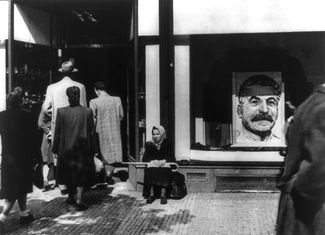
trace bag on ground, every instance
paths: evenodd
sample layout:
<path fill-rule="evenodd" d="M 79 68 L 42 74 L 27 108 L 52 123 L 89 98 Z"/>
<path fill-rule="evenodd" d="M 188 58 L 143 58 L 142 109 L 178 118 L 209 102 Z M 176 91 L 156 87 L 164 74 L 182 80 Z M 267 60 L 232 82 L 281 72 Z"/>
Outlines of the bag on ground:
<path fill-rule="evenodd" d="M 187 188 L 185 183 L 185 179 L 184 175 L 178 172 L 173 172 L 172 174 L 172 178 L 170 194 L 170 198 L 175 199 L 180 199 L 184 198 L 187 194 Z"/>

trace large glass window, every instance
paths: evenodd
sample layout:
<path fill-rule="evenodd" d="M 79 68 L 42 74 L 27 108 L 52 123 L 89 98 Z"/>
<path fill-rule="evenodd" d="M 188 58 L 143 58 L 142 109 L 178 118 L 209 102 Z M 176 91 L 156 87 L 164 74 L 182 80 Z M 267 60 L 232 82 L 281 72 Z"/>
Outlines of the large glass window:
<path fill-rule="evenodd" d="M 285 145 L 284 134 L 285 120 L 293 114 L 293 106 L 298 106 L 311 93 L 313 86 L 322 83 L 324 59 L 324 32 L 305 32 L 303 33 L 271 33 L 204 35 L 190 36 L 190 52 L 191 114 L 191 149 L 216 150 L 224 150 L 236 148 L 255 149 L 274 149 Z M 275 145 L 276 137 L 282 140 Z M 241 139 L 240 134 L 249 139 Z"/>

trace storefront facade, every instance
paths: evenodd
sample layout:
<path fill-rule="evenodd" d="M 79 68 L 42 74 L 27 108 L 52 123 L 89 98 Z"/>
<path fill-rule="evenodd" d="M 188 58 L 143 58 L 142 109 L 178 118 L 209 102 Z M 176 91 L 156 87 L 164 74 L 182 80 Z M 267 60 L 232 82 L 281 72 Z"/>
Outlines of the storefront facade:
<path fill-rule="evenodd" d="M 324 82 L 324 32 L 323 17 L 320 10 L 322 3 L 309 4 L 304 1 L 272 1 L 267 3 L 253 0 L 243 2 L 238 0 L 226 1 L 197 0 L 149 1 L 139 1 L 139 41 L 150 41 L 145 45 L 146 57 L 146 107 L 152 107 L 146 111 L 146 136 L 150 136 L 151 126 L 158 122 L 167 127 L 169 136 L 175 144 L 175 158 L 185 164 L 181 168 L 186 177 L 188 185 L 195 191 L 215 191 L 231 189 L 273 189 L 277 178 L 281 173 L 284 160 L 283 151 L 285 147 L 284 127 L 286 119 L 292 114 L 287 106 L 288 101 L 297 106 L 311 93 L 314 86 Z M 280 137 L 280 142 L 274 143 L 240 142 L 236 137 L 238 130 L 236 81 L 247 74 L 271 74 L 280 79 L 281 93 L 277 121 L 274 129 Z M 154 44 L 154 37 L 159 37 Z"/>
<path fill-rule="evenodd" d="M 128 72 L 129 76 L 123 84 L 124 88 L 116 88 L 125 99 L 125 108 L 128 118 L 125 129 L 126 150 L 128 159 L 140 161 L 145 141 L 150 139 L 152 126 L 158 124 L 166 126 L 168 138 L 174 143 L 174 152 L 188 183 L 192 191 L 217 191 L 236 181 L 239 188 L 257 185 L 262 186 L 270 177 L 273 184 L 281 171 L 284 159 L 280 152 L 285 151 L 284 125 L 289 113 L 285 103 L 289 101 L 298 106 L 310 93 L 313 87 L 324 81 L 324 24 L 324 17 L 321 11 L 323 5 L 319 0 L 313 4 L 302 1 L 284 1 L 272 0 L 267 3 L 255 0 L 243 1 L 237 0 L 225 1 L 203 0 L 126 0 L 122 2 L 131 7 L 129 29 L 130 36 L 126 42 L 130 63 L 124 67 Z M 5 94 L 13 86 L 15 69 L 14 62 L 15 52 L 10 50 L 10 42 L 15 40 L 30 43 L 26 46 L 41 45 L 49 47 L 50 63 L 47 84 L 54 80 L 54 72 L 62 53 L 66 56 L 74 56 L 77 43 L 66 43 L 60 31 L 65 27 L 56 19 L 59 15 L 45 7 L 45 1 L 30 1 L 34 4 L 21 1 L 1 1 L 1 17 L 5 27 L 1 27 L 0 69 L 1 83 L 1 109 L 5 108 Z M 236 120 L 238 82 L 253 74 L 274 75 L 281 88 L 277 119 L 274 129 L 281 141 L 272 144 L 241 142 L 237 139 L 237 127 L 240 120 Z M 68 6 L 48 0 L 58 11 L 76 8 L 81 9 L 103 6 L 104 0 L 90 3 L 85 0 L 75 1 Z M 81 44 L 102 48 L 113 44 L 107 42 L 86 42 Z M 142 175 L 133 169 L 135 185 L 140 182 Z M 117 1 L 111 0 L 104 6 L 115 6 Z"/>

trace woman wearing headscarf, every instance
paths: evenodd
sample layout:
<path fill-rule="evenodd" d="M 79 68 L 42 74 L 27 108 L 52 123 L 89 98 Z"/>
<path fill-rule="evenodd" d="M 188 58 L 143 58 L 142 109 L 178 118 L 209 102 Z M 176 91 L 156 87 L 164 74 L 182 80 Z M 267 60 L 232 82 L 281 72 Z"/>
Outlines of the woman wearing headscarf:
<path fill-rule="evenodd" d="M 0 112 L 0 132 L 2 145 L 1 176 L 1 186 L 0 199 L 4 199 L 4 205 L 0 217 L 0 234 L 4 234 L 4 223 L 12 208 L 17 199 L 20 210 L 20 224 L 26 224 L 32 222 L 33 216 L 31 212 L 27 207 L 26 203 L 27 197 L 27 193 L 32 193 L 32 183 L 33 163 L 35 159 L 41 161 L 41 157 L 39 147 L 38 139 L 39 135 L 37 129 L 37 120 L 31 112 L 22 109 L 23 101 L 22 92 L 13 92 L 7 96 L 7 110 Z M 19 86 L 14 91 L 22 90 Z"/>
<path fill-rule="evenodd" d="M 155 190 L 156 194 L 160 192 L 160 204 L 167 204 L 167 198 L 166 194 L 167 188 L 169 188 L 171 184 L 172 176 L 171 170 L 169 167 L 165 167 L 165 162 L 174 162 L 175 159 L 171 152 L 170 144 L 166 138 L 166 134 L 165 129 L 161 126 L 154 126 L 152 129 L 152 141 L 147 142 L 145 145 L 145 152 L 143 158 L 143 162 L 150 162 L 145 170 L 144 183 L 144 189 L 143 194 L 146 199 L 147 197 L 147 203 L 152 203 L 155 199 Z"/>

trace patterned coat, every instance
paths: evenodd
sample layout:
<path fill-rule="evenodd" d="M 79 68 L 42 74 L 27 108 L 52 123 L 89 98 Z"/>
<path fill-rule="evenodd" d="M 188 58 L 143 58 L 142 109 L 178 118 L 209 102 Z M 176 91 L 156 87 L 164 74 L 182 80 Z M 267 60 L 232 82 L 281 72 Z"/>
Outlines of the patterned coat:
<path fill-rule="evenodd" d="M 277 234 L 289 235 L 310 234 L 325 234 L 325 154 L 325 86 L 320 86 L 297 110 L 294 116 L 292 123 L 289 127 L 287 136 L 288 144 L 288 155 L 286 159 L 284 173 L 278 186 L 281 190 L 281 194 L 277 222 Z"/>
<path fill-rule="evenodd" d="M 58 107 L 59 108 L 64 107 L 69 105 L 68 98 L 66 94 L 66 90 L 68 87 L 75 86 L 79 87 L 80 91 L 80 104 L 83 106 L 87 107 L 86 94 L 85 86 L 79 82 L 73 81 L 70 77 L 66 76 L 59 81 L 59 82 L 52 84 L 47 87 L 46 96 L 43 106 L 43 110 L 47 112 L 52 111 L 51 128 L 52 132 L 52 136 L 54 136 L 56 117 Z M 53 143 L 53 139 L 52 137 L 52 141 Z"/>
<path fill-rule="evenodd" d="M 121 138 L 120 123 L 124 115 L 121 100 L 119 97 L 111 96 L 105 92 L 101 94 L 98 98 L 92 99 L 90 102 L 90 108 L 92 109 L 96 127 L 96 131 L 98 134 L 99 140 L 100 152 L 104 160 L 109 164 L 122 161 L 122 145 Z"/>

